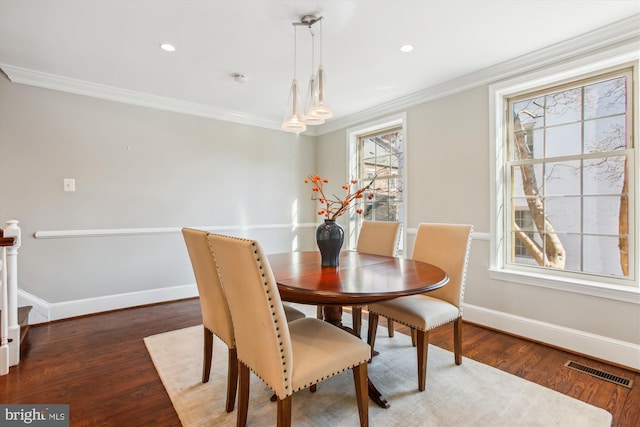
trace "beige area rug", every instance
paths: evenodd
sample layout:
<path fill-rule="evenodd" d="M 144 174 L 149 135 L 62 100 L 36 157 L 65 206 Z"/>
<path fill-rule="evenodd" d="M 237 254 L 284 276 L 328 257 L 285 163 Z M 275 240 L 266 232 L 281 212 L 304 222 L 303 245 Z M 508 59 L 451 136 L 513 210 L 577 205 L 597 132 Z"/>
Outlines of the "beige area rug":
<path fill-rule="evenodd" d="M 383 409 L 371 402 L 369 408 L 370 425 L 383 427 L 396 426 L 492 426 L 537 426 L 606 427 L 611 425 L 612 418 L 609 412 L 470 359 L 464 358 L 462 365 L 455 366 L 453 353 L 431 345 L 429 349 L 426 391 L 418 393 L 416 375 L 416 355 L 408 337 L 397 332 L 394 338 L 389 338 L 385 329 L 379 328 L 375 349 L 381 351 L 369 366 L 369 376 L 390 402 L 391 408 Z M 216 338 L 214 342 L 214 357 L 210 381 L 203 385 L 201 381 L 203 334 L 201 325 L 148 337 L 144 341 L 183 426 L 236 426 L 236 411 L 225 413 L 227 346 Z M 316 394 L 306 390 L 295 393 L 292 399 L 292 425 L 297 426 L 359 426 L 352 375 L 349 371 L 318 384 Z M 248 421 L 248 426 L 276 425 L 276 403 L 270 402 L 271 392 L 256 376 L 252 375 Z M 315 316 L 315 307 L 304 307 L 310 316 Z"/>

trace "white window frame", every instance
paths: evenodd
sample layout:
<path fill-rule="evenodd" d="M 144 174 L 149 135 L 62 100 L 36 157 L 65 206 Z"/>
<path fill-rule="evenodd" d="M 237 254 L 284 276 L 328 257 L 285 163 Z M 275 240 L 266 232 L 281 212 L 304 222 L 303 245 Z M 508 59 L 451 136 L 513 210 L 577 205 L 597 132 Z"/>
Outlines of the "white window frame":
<path fill-rule="evenodd" d="M 539 71 L 521 74 L 517 77 L 498 82 L 489 87 L 490 138 L 491 216 L 489 273 L 491 278 L 526 285 L 542 287 L 640 304 L 640 294 L 638 253 L 630 254 L 635 263 L 634 277 L 626 279 L 626 285 L 620 284 L 619 279 L 586 280 L 582 274 L 554 275 L 552 271 L 531 271 L 507 264 L 505 254 L 507 236 L 504 227 L 505 215 L 510 215 L 510 210 L 505 203 L 505 194 L 507 182 L 506 157 L 505 143 L 507 143 L 505 110 L 508 96 L 515 94 L 576 79 L 583 75 L 602 72 L 625 65 L 633 67 L 633 80 L 632 89 L 635 93 L 632 109 L 634 160 L 636 168 L 640 167 L 639 160 L 640 147 L 639 143 L 640 123 L 638 113 L 640 53 L 632 46 L 618 48 L 570 61 Z M 640 227 L 638 223 L 640 198 L 638 177 L 640 173 L 634 169 L 632 177 L 630 200 L 635 216 L 629 218 L 630 228 L 634 246 L 638 250 Z"/>
<path fill-rule="evenodd" d="M 400 250 L 406 247 L 406 218 L 408 210 L 408 203 L 407 196 L 408 192 L 407 171 L 407 160 L 408 144 L 406 112 L 389 116 L 354 127 L 347 129 L 347 142 L 346 146 L 347 152 L 347 177 L 354 177 L 358 166 L 358 156 L 357 149 L 360 136 L 372 133 L 389 128 L 396 127 L 401 127 L 404 139 L 403 168 L 403 194 L 404 214 L 401 220 L 403 229 L 402 236 L 402 241 L 398 243 Z M 354 221 L 348 220 L 347 230 L 347 247 L 353 250 L 356 246 L 359 229 L 359 221 Z"/>

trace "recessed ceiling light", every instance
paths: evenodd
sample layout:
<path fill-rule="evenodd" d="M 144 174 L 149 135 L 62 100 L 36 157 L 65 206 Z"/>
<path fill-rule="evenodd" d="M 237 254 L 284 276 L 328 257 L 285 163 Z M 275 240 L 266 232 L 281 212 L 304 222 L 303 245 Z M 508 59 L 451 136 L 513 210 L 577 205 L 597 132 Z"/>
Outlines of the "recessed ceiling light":
<path fill-rule="evenodd" d="M 167 43 L 162 43 L 161 45 L 160 43 L 160 48 L 165 51 L 170 52 L 174 52 L 176 49 L 174 45 Z"/>
<path fill-rule="evenodd" d="M 400 51 L 404 53 L 412 52 L 414 50 L 414 46 L 409 44 L 405 44 L 400 47 Z"/>

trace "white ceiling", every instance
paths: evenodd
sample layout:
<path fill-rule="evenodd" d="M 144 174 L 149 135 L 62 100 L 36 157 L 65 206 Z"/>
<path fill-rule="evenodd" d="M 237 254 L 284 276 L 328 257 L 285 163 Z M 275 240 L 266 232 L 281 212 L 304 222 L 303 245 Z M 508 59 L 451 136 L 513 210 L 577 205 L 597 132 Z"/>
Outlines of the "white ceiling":
<path fill-rule="evenodd" d="M 640 22 L 640 0 L 421 0 L 212 0 L 206 1 L 126 0 L 0 0 L 0 66 L 10 78 L 20 72 L 35 73 L 42 79 L 59 80 L 71 85 L 124 91 L 133 96 L 154 95 L 170 101 L 277 126 L 283 116 L 293 72 L 293 22 L 308 14 L 323 15 L 324 66 L 328 78 L 327 104 L 333 108 L 336 118 L 344 117 L 561 42 L 632 16 Z M 304 97 L 311 70 L 310 37 L 305 27 L 298 28 L 298 76 Z M 164 42 L 173 43 L 177 49 L 174 53 L 163 52 L 158 45 Z M 249 81 L 240 85 L 231 77 L 235 72 L 247 75 Z M 416 49 L 410 54 L 400 53 L 399 46 L 410 42 Z"/>

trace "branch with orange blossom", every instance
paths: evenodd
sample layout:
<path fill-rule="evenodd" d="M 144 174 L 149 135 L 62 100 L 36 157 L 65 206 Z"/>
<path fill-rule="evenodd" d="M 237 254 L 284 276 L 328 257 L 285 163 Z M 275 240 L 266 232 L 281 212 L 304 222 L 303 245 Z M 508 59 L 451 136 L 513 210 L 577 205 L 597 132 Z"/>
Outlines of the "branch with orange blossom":
<path fill-rule="evenodd" d="M 348 183 L 341 186 L 347 193 L 345 197 L 341 198 L 334 194 L 333 199 L 327 198 L 324 188 L 324 184 L 329 183 L 328 179 L 324 178 L 316 174 L 314 175 L 308 175 L 304 182 L 313 184 L 312 190 L 313 192 L 312 200 L 317 200 L 325 206 L 316 213 L 323 216 L 327 219 L 334 220 L 346 212 L 354 201 L 365 198 L 363 193 L 371 189 L 375 179 L 375 175 L 368 184 L 352 193 L 352 186 L 358 182 L 354 178 Z M 371 191 L 367 196 L 368 201 L 373 199 L 374 195 Z M 363 209 L 358 208 L 354 211 L 358 214 L 363 214 Z"/>

